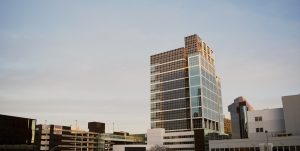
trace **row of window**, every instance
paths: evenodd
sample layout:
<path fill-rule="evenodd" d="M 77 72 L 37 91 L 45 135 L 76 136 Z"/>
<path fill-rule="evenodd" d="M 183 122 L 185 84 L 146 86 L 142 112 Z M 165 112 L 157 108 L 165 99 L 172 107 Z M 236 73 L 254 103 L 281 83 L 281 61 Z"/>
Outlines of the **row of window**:
<path fill-rule="evenodd" d="M 179 151 L 194 151 L 196 149 L 194 148 L 170 148 L 170 150 Z"/>
<path fill-rule="evenodd" d="M 202 128 L 202 118 L 197 118 L 199 119 L 193 119 L 193 128 Z"/>
<path fill-rule="evenodd" d="M 211 151 L 260 151 L 259 147 L 244 147 L 242 148 L 212 148 Z M 273 146 L 271 151 L 300 151 L 300 146 Z"/>
<path fill-rule="evenodd" d="M 203 96 L 202 98 L 203 102 L 202 100 L 203 104 L 202 102 L 203 106 L 204 106 L 208 108 L 217 112 L 219 111 L 218 104 L 214 102 Z"/>
<path fill-rule="evenodd" d="M 259 133 L 264 132 L 263 128 L 256 128 L 256 133 Z"/>
<path fill-rule="evenodd" d="M 256 118 L 255 116 L 255 121 L 262 121 L 262 116 L 257 116 Z"/>
<path fill-rule="evenodd" d="M 215 112 L 206 108 L 203 108 L 203 117 L 216 121 L 220 120 L 219 119 L 219 113 L 217 112 Z"/>
<path fill-rule="evenodd" d="M 185 138 L 194 138 L 194 135 L 181 135 L 179 136 L 165 136 L 164 139 L 172 139 Z"/>
<path fill-rule="evenodd" d="M 186 49 L 187 49 L 189 54 L 201 51 L 200 43 L 195 43 L 191 45 L 186 45 Z"/>
<path fill-rule="evenodd" d="M 189 66 L 195 66 L 199 65 L 199 56 L 198 55 L 196 56 L 190 57 L 188 61 L 189 61 Z"/>
<path fill-rule="evenodd" d="M 176 119 L 189 118 L 190 116 L 190 110 L 188 109 L 184 109 L 180 110 L 175 110 L 169 111 L 159 112 L 151 113 L 151 118 L 152 122 L 154 120 L 172 120 Z"/>
<path fill-rule="evenodd" d="M 186 69 L 181 69 L 183 70 L 178 70 L 174 71 L 161 74 L 151 76 L 151 83 L 154 83 L 167 81 L 183 78 L 187 78 L 188 76 L 188 70 Z"/>
<path fill-rule="evenodd" d="M 154 92 L 159 90 L 160 91 L 167 91 L 169 90 L 182 88 L 190 86 L 188 84 L 188 79 L 180 79 L 178 80 L 167 82 L 151 85 L 151 91 Z"/>
<path fill-rule="evenodd" d="M 151 101 L 154 102 L 158 101 L 171 100 L 180 98 L 184 98 L 189 97 L 189 90 L 188 88 L 186 89 L 180 89 L 172 91 L 163 92 L 161 93 L 151 94 Z"/>
<path fill-rule="evenodd" d="M 210 90 L 215 93 L 217 93 L 217 89 L 216 85 L 211 82 L 205 78 L 203 76 L 202 78 L 202 82 L 204 86 Z"/>
<path fill-rule="evenodd" d="M 190 91 L 191 95 L 190 93 L 191 97 L 197 96 L 200 96 L 201 94 L 201 86 L 196 86 L 194 87 L 190 87 Z"/>
<path fill-rule="evenodd" d="M 202 115 L 202 111 L 201 107 L 196 107 L 198 108 L 192 108 L 192 117 L 201 117 Z"/>
<path fill-rule="evenodd" d="M 155 122 L 151 123 L 151 128 L 164 128 L 166 130 L 173 130 L 186 129 L 190 129 L 190 120 L 178 120 L 174 121 L 169 121 L 159 122 Z"/>
<path fill-rule="evenodd" d="M 190 98 L 191 100 L 191 106 L 194 107 L 201 106 L 202 104 L 201 100 L 201 96 L 198 96 Z"/>
<path fill-rule="evenodd" d="M 216 84 L 216 80 L 215 75 L 212 74 L 208 72 L 202 67 L 201 70 L 201 74 L 207 79 L 214 84 Z"/>
<path fill-rule="evenodd" d="M 204 96 L 208 99 L 216 103 L 218 103 L 218 96 L 214 93 L 212 92 L 208 89 L 204 87 L 203 88 L 203 96 Z"/>
<path fill-rule="evenodd" d="M 164 142 L 164 145 L 172 145 L 185 144 L 194 144 L 194 141 L 190 141 L 188 142 Z"/>
<path fill-rule="evenodd" d="M 170 71 L 183 68 L 187 67 L 187 62 L 185 60 L 181 60 L 179 61 L 173 62 L 157 66 L 151 67 L 151 74 L 156 74 Z"/>
<path fill-rule="evenodd" d="M 150 60 L 151 64 L 151 65 L 160 64 L 167 62 L 174 61 L 172 60 L 177 60 L 183 58 L 184 58 L 188 55 L 187 54 L 184 48 L 181 48 L 177 49 L 169 51 L 154 55 L 152 55 Z"/>
<path fill-rule="evenodd" d="M 201 85 L 200 76 L 193 76 L 195 77 L 190 77 L 190 86 L 192 87 L 193 86 L 197 86 Z"/>
<path fill-rule="evenodd" d="M 153 103 L 151 105 L 151 111 L 154 111 L 169 110 L 183 108 L 188 108 L 190 106 L 188 97 L 187 99 L 182 99 L 170 101 L 163 102 Z"/>
<path fill-rule="evenodd" d="M 206 69 L 211 73 L 214 75 L 215 75 L 215 70 L 213 66 L 209 63 L 206 61 L 207 60 L 202 57 L 201 58 L 201 66 L 202 66 Z"/>

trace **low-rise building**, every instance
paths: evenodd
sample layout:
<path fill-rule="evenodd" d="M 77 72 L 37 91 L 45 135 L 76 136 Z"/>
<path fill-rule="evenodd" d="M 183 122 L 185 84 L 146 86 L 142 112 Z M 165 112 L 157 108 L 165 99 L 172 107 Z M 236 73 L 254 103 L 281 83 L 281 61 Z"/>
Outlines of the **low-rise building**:
<path fill-rule="evenodd" d="M 52 149 L 68 151 L 81 150 L 96 151 L 97 147 L 97 139 L 98 133 L 83 131 L 84 130 L 73 129 L 69 126 L 51 125 L 47 125 L 43 124 L 45 125 L 37 125 L 36 132 L 36 144 L 38 147 L 40 151 L 48 151 Z"/>
<path fill-rule="evenodd" d="M 282 97 L 283 108 L 268 109 L 252 111 L 247 111 L 248 127 L 248 134 L 249 138 L 243 139 L 217 140 L 211 140 L 209 143 L 210 151 L 300 151 L 300 119 L 297 117 L 300 117 L 300 110 L 298 109 L 300 106 L 300 95 L 294 95 L 292 96 L 286 96 Z"/>
<path fill-rule="evenodd" d="M 161 128 L 157 128 L 155 129 L 149 129 L 147 132 L 147 145 L 137 145 L 114 145 L 113 148 L 114 151 L 124 151 L 131 149 L 136 149 L 140 151 L 144 150 L 145 149 L 150 150 L 156 147 L 157 146 L 172 151 L 180 150 L 189 151 L 194 151 L 195 146 L 194 145 L 195 143 L 204 144 L 201 147 L 205 148 L 205 146 L 208 146 L 208 140 L 215 139 L 228 139 L 228 135 L 221 135 L 217 132 L 213 132 L 205 133 L 205 130 L 189 131 L 172 132 L 170 133 L 166 132 L 165 129 Z M 208 147 L 207 150 L 209 149 Z"/>
<path fill-rule="evenodd" d="M 107 133 L 99 134 L 97 138 L 99 151 L 112 151 L 114 145 L 127 145 L 132 144 L 141 145 L 145 145 L 146 143 L 146 139 L 145 134 L 130 134 L 126 132 L 116 132 L 112 133 Z"/>
<path fill-rule="evenodd" d="M 28 118 L 11 116 L 7 115 L 0 115 L 0 151 L 12 150 L 19 151 L 17 150 L 24 151 L 31 151 L 36 150 L 34 144 L 35 138 L 34 140 L 35 134 L 36 119 L 32 119 Z"/>
<path fill-rule="evenodd" d="M 232 132 L 231 125 L 231 120 L 227 118 L 224 118 L 224 133 L 229 135 L 230 137 Z"/>

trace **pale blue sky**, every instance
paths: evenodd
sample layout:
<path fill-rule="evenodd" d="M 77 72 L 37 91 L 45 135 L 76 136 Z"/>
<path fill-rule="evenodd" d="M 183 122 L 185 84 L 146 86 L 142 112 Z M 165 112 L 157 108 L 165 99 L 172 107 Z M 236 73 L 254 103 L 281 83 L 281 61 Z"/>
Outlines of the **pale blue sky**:
<path fill-rule="evenodd" d="M 228 115 L 227 106 L 238 96 L 244 95 L 256 109 L 281 107 L 281 96 L 300 93 L 300 1 L 296 0 L 278 1 L 263 1 L 259 0 L 249 1 L 190 1 L 175 0 L 157 1 L 134 0 L 122 1 L 80 1 L 76 0 L 54 1 L 29 1 L 1 0 L 0 5 L 0 114 L 4 114 L 36 118 L 40 124 L 46 120 L 50 123 L 67 125 L 74 124 L 77 119 L 82 128 L 87 128 L 87 121 L 99 121 L 107 123 L 107 132 L 111 131 L 113 122 L 115 122 L 115 130 L 121 130 L 133 133 L 144 133 L 150 126 L 150 90 L 149 55 L 184 46 L 184 37 L 193 34 L 198 34 L 215 52 L 217 70 L 222 79 L 222 83 L 224 114 Z"/>

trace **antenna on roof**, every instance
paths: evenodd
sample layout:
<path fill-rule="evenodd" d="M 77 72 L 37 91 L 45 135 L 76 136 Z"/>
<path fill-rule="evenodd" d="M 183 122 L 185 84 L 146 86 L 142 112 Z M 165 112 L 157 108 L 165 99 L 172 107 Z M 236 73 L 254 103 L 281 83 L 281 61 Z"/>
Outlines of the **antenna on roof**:
<path fill-rule="evenodd" d="M 113 133 L 114 131 L 114 121 L 113 123 Z"/>

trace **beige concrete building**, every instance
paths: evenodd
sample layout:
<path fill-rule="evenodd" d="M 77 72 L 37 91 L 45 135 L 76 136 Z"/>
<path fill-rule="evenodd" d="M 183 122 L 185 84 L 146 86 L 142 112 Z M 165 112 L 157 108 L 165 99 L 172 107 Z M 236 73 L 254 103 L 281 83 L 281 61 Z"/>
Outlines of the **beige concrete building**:
<path fill-rule="evenodd" d="M 227 118 L 224 118 L 224 132 L 227 134 L 231 135 L 232 131 L 231 126 L 231 120 Z"/>

